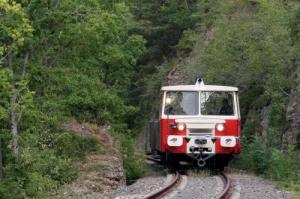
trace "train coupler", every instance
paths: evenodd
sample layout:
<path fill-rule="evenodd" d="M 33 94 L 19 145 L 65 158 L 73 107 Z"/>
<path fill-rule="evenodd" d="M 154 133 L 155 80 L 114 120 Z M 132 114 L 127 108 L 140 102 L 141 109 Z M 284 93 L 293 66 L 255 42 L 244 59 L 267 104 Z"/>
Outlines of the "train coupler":
<path fill-rule="evenodd" d="M 205 167 L 206 164 L 206 160 L 214 156 L 214 154 L 211 154 L 207 155 L 203 154 L 204 148 L 198 147 L 193 147 L 193 145 L 190 149 L 190 150 L 192 153 L 192 159 L 193 157 L 194 161 L 197 161 L 197 165 L 200 169 L 201 168 Z M 195 152 L 200 152 L 196 154 Z"/>

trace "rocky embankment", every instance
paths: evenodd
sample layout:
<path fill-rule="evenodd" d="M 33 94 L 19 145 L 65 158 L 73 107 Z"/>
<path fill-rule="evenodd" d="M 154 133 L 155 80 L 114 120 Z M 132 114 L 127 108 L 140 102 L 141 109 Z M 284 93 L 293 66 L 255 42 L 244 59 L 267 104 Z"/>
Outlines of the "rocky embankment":
<path fill-rule="evenodd" d="M 294 88 L 289 96 L 289 100 L 287 108 L 287 116 L 288 126 L 286 131 L 283 137 L 284 146 L 285 150 L 288 150 L 288 145 L 296 146 L 299 144 L 300 140 L 300 70 L 299 68 L 299 72 L 295 74 L 295 88 Z"/>
<path fill-rule="evenodd" d="M 70 184 L 65 185 L 62 189 L 52 195 L 50 198 L 99 198 L 100 195 L 108 193 L 120 187 L 125 185 L 125 180 L 122 163 L 122 159 L 120 153 L 117 148 L 118 148 L 112 137 L 107 133 L 109 129 L 108 127 L 100 127 L 93 124 L 84 123 L 82 124 L 75 120 L 71 119 L 63 125 L 64 128 L 82 136 L 93 136 L 100 142 L 101 146 L 99 150 L 87 155 L 84 160 L 80 161 L 75 165 L 79 171 L 79 177 Z"/>

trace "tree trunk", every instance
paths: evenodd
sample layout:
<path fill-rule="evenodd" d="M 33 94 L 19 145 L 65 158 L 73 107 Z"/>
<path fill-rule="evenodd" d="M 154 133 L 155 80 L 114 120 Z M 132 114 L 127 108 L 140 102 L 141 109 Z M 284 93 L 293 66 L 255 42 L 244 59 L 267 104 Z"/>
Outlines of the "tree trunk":
<path fill-rule="evenodd" d="M 187 9 L 190 10 L 189 7 L 187 0 L 185 0 L 185 4 Z"/>
<path fill-rule="evenodd" d="M 10 123 L 12 136 L 12 140 L 11 145 L 12 143 L 12 149 L 14 157 L 17 157 L 18 153 L 18 147 L 19 149 L 18 142 L 18 120 L 16 107 L 17 99 L 17 95 L 14 90 L 14 88 L 15 80 L 13 76 L 12 78 L 13 92 L 11 97 L 10 100 Z M 13 64 L 12 58 L 13 59 L 12 49 L 10 48 L 8 51 L 8 66 L 12 74 L 13 75 L 14 75 Z"/>
<path fill-rule="evenodd" d="M 28 64 L 29 52 L 26 52 L 23 65 L 21 78 L 24 79 L 25 79 L 27 66 Z"/>
<path fill-rule="evenodd" d="M 11 103 L 10 101 L 11 107 L 10 120 L 11 124 L 12 140 L 12 148 L 14 156 L 17 157 L 18 155 L 18 147 L 19 149 L 18 142 L 18 123 L 17 112 L 15 108 L 16 104 L 16 100 L 17 98 L 16 94 L 13 94 L 12 98 L 11 96 Z"/>

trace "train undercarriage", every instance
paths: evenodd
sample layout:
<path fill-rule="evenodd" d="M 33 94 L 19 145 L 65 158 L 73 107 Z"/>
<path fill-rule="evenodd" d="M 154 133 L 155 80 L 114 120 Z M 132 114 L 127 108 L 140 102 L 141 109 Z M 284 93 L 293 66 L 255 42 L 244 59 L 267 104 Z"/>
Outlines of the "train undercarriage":
<path fill-rule="evenodd" d="M 203 169 L 205 168 L 213 170 L 223 171 L 224 169 L 232 159 L 234 155 L 204 155 L 200 156 L 199 154 L 174 154 L 166 152 L 167 153 L 161 153 L 159 152 L 155 154 L 151 154 L 152 157 L 158 160 L 159 160 L 162 165 L 166 165 L 169 168 L 187 167 L 194 168 Z"/>

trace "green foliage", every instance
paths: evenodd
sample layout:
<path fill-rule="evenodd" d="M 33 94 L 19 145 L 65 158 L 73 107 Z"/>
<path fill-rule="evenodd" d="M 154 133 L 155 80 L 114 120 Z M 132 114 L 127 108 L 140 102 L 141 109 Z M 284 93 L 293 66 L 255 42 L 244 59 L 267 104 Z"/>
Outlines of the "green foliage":
<path fill-rule="evenodd" d="M 151 57 L 145 57 L 147 60 L 155 58 L 151 61 L 161 60 L 162 55 L 167 55 L 173 52 L 172 47 L 177 44 L 182 34 L 182 31 L 188 28 L 192 28 L 195 23 L 197 19 L 196 13 L 197 9 L 194 1 L 188 0 L 184 0 L 150 1 L 145 0 L 139 1 L 134 0 L 130 1 L 132 5 L 131 6 L 139 23 L 142 24 L 138 27 L 135 27 L 135 31 L 143 35 L 148 40 L 147 46 L 150 47 L 146 50 L 150 51 L 145 53 Z"/>
<path fill-rule="evenodd" d="M 177 50 L 181 53 L 185 54 L 188 53 L 192 51 L 194 46 L 197 41 L 197 33 L 194 31 L 190 29 L 188 29 L 184 31 L 182 37 L 179 42 L 176 46 Z"/>
<path fill-rule="evenodd" d="M 142 164 L 143 159 L 136 157 L 132 156 L 134 157 L 125 157 L 123 165 L 124 167 L 126 179 L 127 184 L 130 184 L 143 176 L 145 172 L 145 165 Z"/>
<path fill-rule="evenodd" d="M 254 118 L 259 116 L 259 112 L 262 108 L 271 104 L 272 110 L 271 109 L 270 126 L 268 140 L 270 146 L 281 147 L 281 136 L 286 124 L 285 117 L 285 109 L 287 98 L 292 86 L 292 80 L 290 72 L 293 68 L 291 61 L 292 57 L 292 47 L 290 42 L 289 21 L 290 17 L 289 12 L 281 1 L 271 1 L 265 0 L 257 1 L 253 6 L 252 2 L 234 0 L 224 3 L 220 3 L 218 7 L 213 9 L 221 13 L 215 17 L 213 28 L 213 37 L 204 51 L 201 61 L 196 67 L 203 73 L 208 83 L 234 85 L 238 86 L 241 91 L 240 96 L 242 116 L 253 123 L 257 128 L 260 124 Z M 251 139 L 252 134 L 260 130 L 256 128 L 248 130 L 248 123 L 244 129 L 246 139 Z"/>
<path fill-rule="evenodd" d="M 99 142 L 93 137 L 78 136 L 71 133 L 65 132 L 53 137 L 52 139 L 51 148 L 55 149 L 55 153 L 58 155 L 63 156 L 66 158 L 70 157 L 74 159 L 78 159 L 82 158 L 85 154 L 86 153 L 95 151 L 99 149 L 100 147 Z"/>
<path fill-rule="evenodd" d="M 279 182 L 279 184 L 291 190 L 295 191 L 299 191 L 299 175 L 300 165 L 298 159 L 298 153 L 294 149 L 290 149 L 288 153 L 284 154 L 281 150 L 276 149 L 272 147 L 268 147 L 265 143 L 264 144 L 258 136 L 253 142 L 244 146 L 243 151 L 240 157 L 239 161 L 236 162 L 239 167 L 245 169 L 255 172 L 256 174 L 263 175 Z"/>
<path fill-rule="evenodd" d="M 299 190 L 299 183 L 286 168 L 299 171 L 293 149 L 287 156 L 281 152 L 282 134 L 286 126 L 285 112 L 288 95 L 293 85 L 291 74 L 298 66 L 299 58 L 299 8 L 293 8 L 292 13 L 280 0 L 243 1 L 239 0 L 219 1 L 170 0 L 162 1 L 131 0 L 125 1 L 89 0 L 41 1 L 37 0 L 25 1 L 14 1 L 0 0 L 0 125 L 5 178 L 0 183 L 0 195 L 6 198 L 43 198 L 44 193 L 74 179 L 77 175 L 72 164 L 89 152 L 98 150 L 100 146 L 95 139 L 77 136 L 59 128 L 66 117 L 74 117 L 79 120 L 110 126 L 120 140 L 124 156 L 124 165 L 127 181 L 130 182 L 143 175 L 143 159 L 135 150 L 134 136 L 150 113 L 157 112 L 159 89 L 168 72 L 175 64 L 173 57 L 178 56 L 182 57 L 194 50 L 196 42 L 204 35 L 204 44 L 199 51 L 199 59 L 192 71 L 201 71 L 207 83 L 237 85 L 240 89 L 243 122 L 243 154 L 239 163 L 242 167 L 279 180 L 287 176 L 289 186 Z M 19 124 L 18 128 L 20 144 L 19 157 L 13 158 L 10 146 L 12 136 L 10 130 L 10 111 L 16 111 Z M 270 120 L 266 140 L 260 136 L 260 110 L 266 106 L 271 106 Z M 11 103 L 11 96 L 16 96 L 16 103 Z M 197 35 L 201 30 L 201 37 Z"/>
<path fill-rule="evenodd" d="M 0 20 L 1 28 L 0 52 L 1 57 L 7 49 L 12 48 L 14 49 L 24 44 L 25 37 L 32 33 L 32 28 L 29 21 L 29 20 L 20 4 L 18 4 L 13 1 L 1 0 L 0 2 L 1 16 Z"/>
<path fill-rule="evenodd" d="M 145 52 L 138 63 L 139 67 L 136 70 L 131 87 L 131 94 L 130 103 L 138 105 L 140 111 L 136 114 L 136 118 L 148 118 L 153 109 L 157 109 L 157 102 L 158 91 L 165 76 L 165 75 L 170 68 L 170 64 L 166 63 L 170 59 L 176 55 L 176 44 L 178 48 L 186 48 L 187 52 L 191 48 L 190 44 L 190 40 L 193 40 L 191 34 L 192 30 L 186 32 L 185 36 L 186 40 L 179 45 L 178 43 L 183 35 L 184 30 L 193 28 L 198 19 L 198 9 L 195 1 L 191 0 L 170 0 L 164 1 L 130 0 L 129 3 L 130 7 L 134 14 L 136 21 L 133 25 L 132 31 L 137 34 L 142 34 L 147 41 Z M 140 126 L 144 123 L 137 119 L 132 126 Z"/>
<path fill-rule="evenodd" d="M 28 197 L 43 198 L 43 194 L 49 190 L 54 189 L 58 186 L 57 182 L 52 180 L 44 175 L 42 175 L 38 172 L 32 172 L 34 173 L 29 173 L 27 177 L 28 177 L 27 180 L 25 187 L 25 192 L 26 190 L 27 194 Z M 7 195 L 6 198 L 10 197 L 12 196 Z"/>
<path fill-rule="evenodd" d="M 57 188 L 58 186 L 71 181 L 76 178 L 78 174 L 73 165 L 74 161 L 81 159 L 85 154 L 97 150 L 101 147 L 96 139 L 92 137 L 84 137 L 61 131 L 57 132 L 49 132 L 45 133 L 31 132 L 33 133 L 27 132 L 22 136 L 21 145 L 23 146 L 21 149 L 19 159 L 15 164 L 7 164 L 5 168 L 5 174 L 10 177 L 5 178 L 1 184 L 0 189 L 0 195 L 7 196 L 4 198 L 16 198 L 31 197 L 42 198 L 47 191 Z M 15 190 L 10 192 L 9 190 Z"/>
<path fill-rule="evenodd" d="M 297 154 L 295 151 L 291 150 L 290 149 L 289 154 L 283 154 L 282 151 L 276 149 L 272 149 L 271 154 L 270 162 L 269 166 L 268 175 L 272 177 L 273 179 L 278 180 L 280 180 L 293 181 L 298 180 L 297 172 L 295 176 L 295 171 L 297 171 L 298 170 L 300 165 L 299 164 L 297 160 Z"/>
<path fill-rule="evenodd" d="M 126 180 L 126 181 L 129 185 L 137 179 L 143 176 L 145 172 L 144 159 L 142 155 L 137 153 L 136 145 L 134 140 L 131 136 L 122 134 L 124 135 L 116 135 L 120 137 L 120 141 L 122 149 L 122 151 L 125 155 L 124 157 L 123 164 L 125 172 Z"/>
<path fill-rule="evenodd" d="M 295 154 L 300 152 L 295 149 L 288 152 L 283 152 L 283 138 L 288 122 L 286 118 L 287 104 L 291 90 L 294 86 L 293 73 L 299 69 L 299 10 L 299 6 L 287 6 L 281 1 L 262 0 L 252 1 L 231 0 L 226 2 L 220 1 L 202 1 L 198 3 L 198 9 L 202 11 L 200 15 L 201 21 L 196 25 L 201 28 L 196 29 L 199 35 L 205 35 L 206 44 L 196 49 L 200 54 L 193 67 L 188 69 L 194 71 L 201 71 L 206 83 L 237 86 L 240 90 L 240 101 L 242 117 L 242 153 L 236 164 L 240 167 L 282 182 L 285 186 L 297 188 L 299 184 L 298 176 L 299 170 L 299 158 Z M 262 111 L 266 108 L 270 109 L 266 114 Z M 266 123 L 262 125 L 262 119 Z"/>
<path fill-rule="evenodd" d="M 61 129 L 60 126 L 66 117 L 75 117 L 79 120 L 109 125 L 123 133 L 129 133 L 128 126 L 129 118 L 135 114 L 137 109 L 129 104 L 129 96 L 128 91 L 137 61 L 144 51 L 145 41 L 142 36 L 130 33 L 131 26 L 133 19 L 128 6 L 124 3 L 93 0 L 85 1 L 21 1 L 20 5 L 13 1 L 1 0 L 0 5 L 1 10 L 0 53 L 1 57 L 0 82 L 0 120 L 3 158 L 5 178 L 0 183 L 0 195 L 6 198 L 22 198 L 27 197 L 42 198 L 44 193 L 76 178 L 77 174 L 72 166 L 75 161 L 81 159 L 86 153 L 98 150 L 100 146 L 95 139 L 76 136 Z M 12 109 L 17 112 L 19 123 L 19 155 L 17 159 L 12 158 L 10 143 L 12 138 L 9 127 L 9 113 Z M 11 106 L 10 99 L 13 95 L 17 96 L 17 103 Z M 11 54 L 12 62 L 6 56 Z"/>
<path fill-rule="evenodd" d="M 9 106 L 9 97 L 11 88 L 10 83 L 10 79 L 11 77 L 8 71 L 0 68 L 0 105 L 0 119 L 1 123 L 6 123 L 2 121 L 7 121 L 9 113 L 8 114 Z"/>

